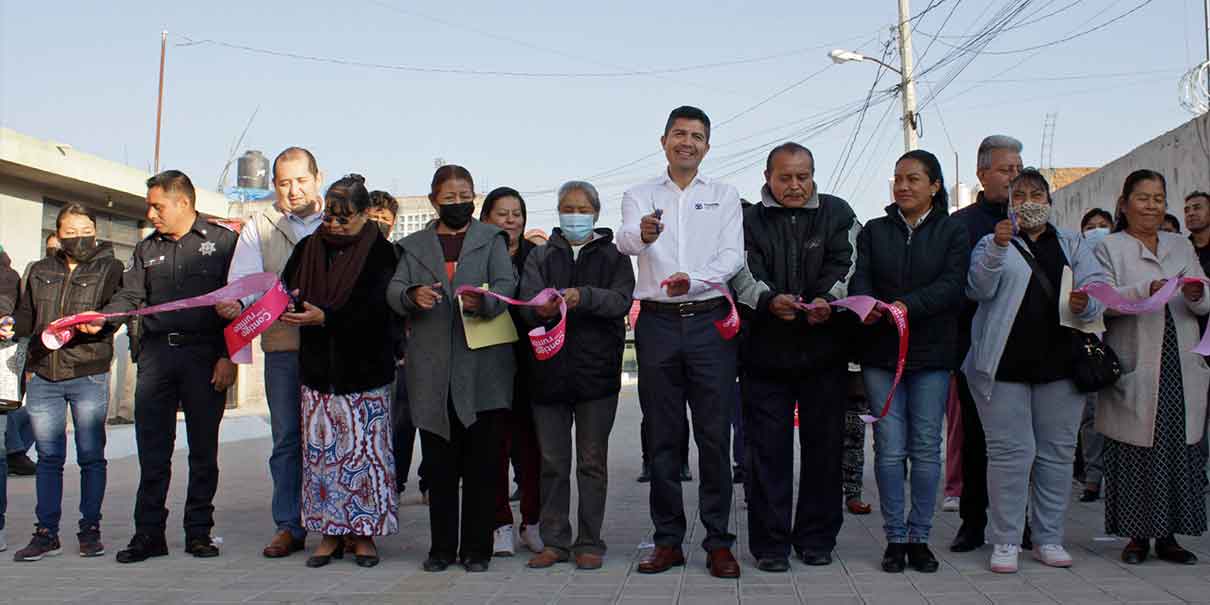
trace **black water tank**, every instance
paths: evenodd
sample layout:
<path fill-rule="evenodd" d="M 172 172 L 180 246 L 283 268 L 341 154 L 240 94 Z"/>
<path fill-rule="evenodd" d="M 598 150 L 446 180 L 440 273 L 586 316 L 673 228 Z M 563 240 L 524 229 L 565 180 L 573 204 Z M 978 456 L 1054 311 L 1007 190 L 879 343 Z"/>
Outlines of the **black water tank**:
<path fill-rule="evenodd" d="M 262 189 L 266 190 L 270 188 L 269 165 L 268 159 L 258 150 L 248 150 L 238 159 L 237 168 L 237 186 L 246 189 Z"/>

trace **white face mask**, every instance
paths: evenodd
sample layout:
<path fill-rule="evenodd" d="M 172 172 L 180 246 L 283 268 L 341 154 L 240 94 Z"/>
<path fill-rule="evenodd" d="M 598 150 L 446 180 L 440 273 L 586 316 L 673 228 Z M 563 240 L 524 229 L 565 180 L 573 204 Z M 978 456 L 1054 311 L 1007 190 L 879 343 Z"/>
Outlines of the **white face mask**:
<path fill-rule="evenodd" d="M 1110 229 L 1106 227 L 1101 227 L 1088 230 L 1083 233 L 1084 238 L 1089 239 L 1096 239 L 1104 236 L 1110 234 Z"/>

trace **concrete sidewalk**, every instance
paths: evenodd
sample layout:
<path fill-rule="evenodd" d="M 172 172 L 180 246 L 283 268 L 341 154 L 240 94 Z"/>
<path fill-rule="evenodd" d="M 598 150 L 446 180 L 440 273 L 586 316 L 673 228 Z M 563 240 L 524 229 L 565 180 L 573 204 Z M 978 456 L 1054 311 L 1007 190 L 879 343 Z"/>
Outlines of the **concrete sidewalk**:
<path fill-rule="evenodd" d="M 78 503 L 78 470 L 70 463 L 65 472 L 64 555 L 35 563 L 13 564 L 10 554 L 25 544 L 33 527 L 34 479 L 9 477 L 8 551 L 0 556 L 0 603 L 328 603 L 605 604 L 660 605 L 671 604 L 922 603 L 955 604 L 1000 603 L 1153 603 L 1210 602 L 1210 540 L 1186 538 L 1181 543 L 1197 552 L 1203 563 L 1186 567 L 1154 561 L 1132 568 L 1117 561 L 1124 542 L 1102 537 L 1102 503 L 1082 504 L 1073 499 L 1068 520 L 1068 547 L 1076 561 L 1070 570 L 1049 569 L 1024 556 L 1018 575 L 997 575 L 986 571 L 989 548 L 957 556 L 945 549 L 959 523 L 956 513 L 937 512 L 932 548 L 942 561 L 940 573 L 889 575 L 878 570 L 883 544 L 880 515 L 846 516 L 834 565 L 812 569 L 795 562 L 790 574 L 766 574 L 756 571 L 747 552 L 746 510 L 738 487 L 733 512 L 743 576 L 739 581 L 716 580 L 707 574 L 701 549 L 702 526 L 695 522 L 686 543 L 689 566 L 653 577 L 633 572 L 651 532 L 646 485 L 634 482 L 639 470 L 638 405 L 634 387 L 626 387 L 611 443 L 610 497 L 605 534 L 610 550 L 603 570 L 582 573 L 565 564 L 541 572 L 525 569 L 528 553 L 493 561 L 490 572 L 470 575 L 456 568 L 439 575 L 419 570 L 429 545 L 427 509 L 412 503 L 400 508 L 400 534 L 379 541 L 382 565 L 364 570 L 345 560 L 315 571 L 303 567 L 305 555 L 270 561 L 259 554 L 271 534 L 268 425 L 253 415 L 225 420 L 215 536 L 223 539 L 221 558 L 200 560 L 184 555 L 180 527 L 186 466 L 184 454 L 176 456 L 169 525 L 170 556 L 139 565 L 119 566 L 112 557 L 130 538 L 132 505 L 138 477 L 131 430 L 111 427 L 109 453 L 127 457 L 111 459 L 103 531 L 109 554 L 96 560 L 77 557 L 74 533 Z M 688 515 L 696 521 L 697 482 L 686 484 Z M 866 499 L 876 505 L 877 497 L 867 451 Z M 414 502 L 414 470 L 405 503 Z"/>

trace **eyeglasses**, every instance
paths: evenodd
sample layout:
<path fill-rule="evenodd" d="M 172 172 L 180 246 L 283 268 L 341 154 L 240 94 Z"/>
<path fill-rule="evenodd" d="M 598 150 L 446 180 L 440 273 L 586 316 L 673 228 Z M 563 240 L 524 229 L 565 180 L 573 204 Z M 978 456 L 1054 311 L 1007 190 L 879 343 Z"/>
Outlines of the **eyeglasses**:
<path fill-rule="evenodd" d="M 340 216 L 324 213 L 321 218 L 321 222 L 326 223 L 334 222 L 342 226 L 347 225 L 350 223 L 354 215 L 344 215 Z"/>

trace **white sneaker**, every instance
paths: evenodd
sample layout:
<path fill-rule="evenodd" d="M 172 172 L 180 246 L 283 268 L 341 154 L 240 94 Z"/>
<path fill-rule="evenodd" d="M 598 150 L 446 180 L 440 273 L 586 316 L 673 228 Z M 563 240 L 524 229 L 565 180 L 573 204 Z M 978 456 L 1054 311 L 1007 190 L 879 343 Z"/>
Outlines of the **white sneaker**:
<path fill-rule="evenodd" d="M 955 512 L 960 510 L 960 497 L 956 496 L 946 496 L 943 501 L 942 510 L 946 512 Z"/>
<path fill-rule="evenodd" d="M 493 556 L 500 557 L 511 556 L 515 556 L 514 539 L 514 529 L 512 525 L 502 525 L 494 530 L 494 537 Z"/>
<path fill-rule="evenodd" d="M 521 542 L 532 552 L 536 554 L 543 552 L 544 548 L 544 543 L 540 535 L 540 524 L 525 526 L 521 533 L 520 538 Z"/>
<path fill-rule="evenodd" d="M 1060 544 L 1043 544 L 1035 547 L 1033 551 L 1033 557 L 1044 564 L 1053 567 L 1066 568 L 1072 566 L 1073 561 L 1069 553 Z"/>
<path fill-rule="evenodd" d="M 0 552 L 4 552 L 8 548 L 5 535 L 3 531 L 0 531 Z"/>
<path fill-rule="evenodd" d="M 1020 546 L 1013 544 L 996 544 L 990 559 L 990 571 L 997 573 L 1016 573 L 1018 570 L 1018 558 L 1020 551 Z"/>

